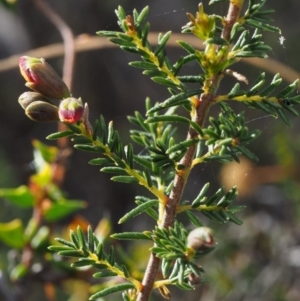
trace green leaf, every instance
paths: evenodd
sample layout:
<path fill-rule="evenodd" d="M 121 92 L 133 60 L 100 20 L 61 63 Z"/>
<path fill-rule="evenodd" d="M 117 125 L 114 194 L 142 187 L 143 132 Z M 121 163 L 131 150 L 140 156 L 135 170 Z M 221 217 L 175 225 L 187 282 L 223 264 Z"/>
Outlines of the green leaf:
<path fill-rule="evenodd" d="M 282 104 L 282 107 L 289 112 L 295 116 L 297 116 L 298 118 L 299 114 L 294 108 L 289 105 Z"/>
<path fill-rule="evenodd" d="M 235 216 L 235 215 L 230 212 L 227 211 L 226 214 L 229 218 L 230 220 L 231 221 L 237 224 L 237 225 L 241 225 L 244 223 L 239 219 Z"/>
<path fill-rule="evenodd" d="M 282 78 L 281 78 L 279 73 L 278 73 L 273 77 L 272 81 L 269 86 L 264 89 L 260 94 L 260 96 L 267 96 L 282 82 Z"/>
<path fill-rule="evenodd" d="M 173 152 L 180 151 L 184 150 L 190 146 L 191 146 L 199 142 L 199 140 L 198 138 L 194 138 L 194 139 L 187 140 L 179 143 L 173 146 L 168 149 L 167 148 L 166 154 L 171 154 Z"/>
<path fill-rule="evenodd" d="M 166 78 L 167 77 L 167 73 L 164 72 L 159 70 L 151 69 L 147 69 L 149 70 L 144 70 L 142 73 L 142 74 L 147 75 L 151 77 L 156 77 L 154 76 Z"/>
<path fill-rule="evenodd" d="M 70 249 L 74 249 L 76 248 L 75 244 L 71 242 L 61 238 L 55 238 L 56 241 L 66 246 L 72 248 Z"/>
<path fill-rule="evenodd" d="M 114 37 L 109 39 L 110 41 L 111 42 L 118 45 L 122 46 L 131 47 L 135 47 L 135 43 L 133 42 L 127 41 L 121 38 L 116 38 Z"/>
<path fill-rule="evenodd" d="M 102 172 L 109 173 L 113 173 L 124 174 L 125 170 L 124 172 L 124 169 L 117 166 L 106 166 L 108 167 L 104 167 L 99 170 Z"/>
<path fill-rule="evenodd" d="M 234 213 L 238 212 L 245 209 L 247 207 L 244 205 L 240 205 L 242 206 L 231 206 L 228 210 L 229 212 Z"/>
<path fill-rule="evenodd" d="M 196 51 L 194 47 L 193 47 L 187 43 L 183 41 L 180 40 L 176 42 L 178 43 L 178 44 L 189 53 L 192 54 L 194 54 Z"/>
<path fill-rule="evenodd" d="M 118 8 L 118 10 L 115 10 L 115 12 L 120 21 L 124 20 L 125 19 L 127 14 L 126 13 L 122 6 L 119 5 Z"/>
<path fill-rule="evenodd" d="M 120 240 L 151 240 L 150 238 L 143 233 L 139 232 L 124 232 L 122 233 L 115 233 L 111 235 L 112 238 Z"/>
<path fill-rule="evenodd" d="M 111 178 L 112 181 L 124 183 L 134 183 L 139 181 L 135 178 L 136 177 L 131 176 L 115 176 Z"/>
<path fill-rule="evenodd" d="M 136 287 L 131 283 L 124 283 L 122 284 L 117 284 L 113 286 L 111 286 L 96 293 L 92 295 L 89 299 L 90 300 L 95 300 L 102 297 L 107 296 L 107 295 L 119 292 L 130 289 L 134 289 Z"/>
<path fill-rule="evenodd" d="M 148 187 L 152 187 L 153 186 L 153 182 L 149 171 L 147 168 L 144 172 L 143 170 L 143 175 L 147 182 Z"/>
<path fill-rule="evenodd" d="M 77 257 L 79 258 L 84 256 L 82 252 L 78 250 L 70 250 L 66 251 L 62 251 L 58 252 L 59 255 L 67 257 Z"/>
<path fill-rule="evenodd" d="M 144 48 L 146 45 L 151 52 L 151 48 L 147 39 L 148 38 L 148 34 L 150 29 L 150 23 L 148 22 L 144 25 L 142 35 L 142 45 Z"/>
<path fill-rule="evenodd" d="M 82 144 L 75 144 L 74 147 L 79 150 L 90 152 L 97 152 L 102 153 L 104 152 L 103 148 L 97 146 Z"/>
<path fill-rule="evenodd" d="M 71 124 L 67 124 L 67 125 L 71 130 L 72 131 L 76 134 L 82 134 L 81 129 L 76 126 Z"/>
<path fill-rule="evenodd" d="M 85 137 L 81 136 L 75 136 L 71 138 L 71 141 L 75 144 L 84 144 L 91 145 L 91 141 L 92 142 L 90 138 Z"/>
<path fill-rule="evenodd" d="M 141 24 L 144 21 L 148 14 L 149 10 L 149 6 L 145 6 L 147 7 L 144 7 L 138 16 L 137 21 L 136 19 L 137 23 L 137 24 Z"/>
<path fill-rule="evenodd" d="M 136 162 L 144 167 L 151 169 L 152 167 L 152 163 L 150 161 L 150 157 L 145 158 L 141 156 L 138 156 L 134 155 L 133 159 L 135 160 L 133 161 L 137 161 Z"/>
<path fill-rule="evenodd" d="M 201 85 L 203 84 L 204 80 L 203 76 L 196 76 L 189 75 L 185 76 L 177 76 L 178 79 L 183 83 L 197 83 Z"/>
<path fill-rule="evenodd" d="M 29 207 L 33 207 L 35 202 L 34 197 L 28 187 L 24 185 L 23 185 L 16 188 L 12 188 L 0 189 L 0 197 L 7 199 L 9 201 L 15 205 L 19 206 L 20 207 L 25 207 L 25 208 Z"/>
<path fill-rule="evenodd" d="M 112 37 L 117 37 L 119 33 L 118 31 L 100 31 L 96 32 L 97 35 L 109 38 Z"/>
<path fill-rule="evenodd" d="M 198 207 L 201 203 L 201 201 L 205 195 L 210 186 L 210 183 L 209 182 L 205 184 L 202 188 L 200 192 L 196 198 L 192 203 L 192 208 L 194 208 Z"/>
<path fill-rule="evenodd" d="M 131 144 L 129 144 L 124 147 L 124 151 L 126 155 L 126 159 L 127 163 L 132 170 L 133 168 L 133 164 L 134 166 L 133 161 L 134 161 L 133 148 Z"/>
<path fill-rule="evenodd" d="M 171 80 L 163 77 L 157 76 L 155 76 L 151 78 L 154 82 L 164 85 L 172 87 L 177 87 L 178 85 Z"/>
<path fill-rule="evenodd" d="M 80 245 L 80 249 L 84 251 L 86 250 L 86 246 L 85 239 L 83 231 L 79 225 L 77 226 L 77 230 L 76 232 L 78 240 Z"/>
<path fill-rule="evenodd" d="M 280 29 L 278 27 L 272 26 L 268 24 L 254 20 L 255 19 L 246 19 L 245 22 L 246 23 L 256 28 L 262 29 L 262 30 L 275 32 L 280 33 Z"/>
<path fill-rule="evenodd" d="M 168 31 L 166 34 L 159 39 L 158 44 L 154 52 L 155 56 L 157 56 L 164 48 L 172 33 L 171 31 Z"/>
<path fill-rule="evenodd" d="M 88 238 L 87 242 L 88 240 L 88 244 L 89 250 L 90 252 L 94 253 L 95 249 L 95 236 L 93 232 L 92 227 L 89 225 L 87 229 Z"/>
<path fill-rule="evenodd" d="M 297 89 L 299 81 L 299 79 L 296 80 L 291 84 L 278 93 L 277 98 L 285 98 L 289 96 L 291 94 Z"/>
<path fill-rule="evenodd" d="M 154 64 L 150 62 L 142 61 L 133 61 L 135 62 L 130 62 L 129 65 L 135 67 L 145 69 L 157 69 L 157 66 Z"/>
<path fill-rule="evenodd" d="M 188 210 L 186 211 L 185 212 L 191 222 L 197 227 L 202 227 L 204 226 L 202 222 L 199 220 L 198 216 L 197 216 L 192 212 Z"/>
<path fill-rule="evenodd" d="M 152 207 L 158 205 L 159 201 L 157 200 L 151 200 L 144 203 L 143 203 L 132 210 L 124 215 L 119 221 L 119 224 L 123 223 L 136 216 L 147 210 L 147 209 Z"/>
<path fill-rule="evenodd" d="M 63 251 L 74 250 L 74 247 L 63 246 L 57 245 L 51 245 L 53 246 L 49 246 L 48 249 L 49 250 L 55 252 Z"/>
<path fill-rule="evenodd" d="M 150 117 L 144 122 L 148 123 L 163 122 L 181 122 L 189 124 L 190 122 L 191 121 L 187 118 L 177 115 L 173 114 L 175 115 L 163 115 Z"/>
<path fill-rule="evenodd" d="M 59 220 L 63 218 L 77 210 L 82 209 L 86 207 L 86 203 L 82 201 L 78 200 L 67 200 L 63 202 L 53 203 L 51 206 L 45 213 L 45 218 L 47 221 L 51 221 L 51 222 Z"/>
<path fill-rule="evenodd" d="M 117 276 L 118 274 L 112 271 L 108 270 L 103 270 L 103 271 L 95 273 L 94 275 L 93 273 L 93 277 L 95 278 L 110 277 Z"/>
<path fill-rule="evenodd" d="M 133 41 L 133 37 L 130 36 L 124 33 L 118 33 L 117 35 L 119 38 L 129 42 Z"/>
<path fill-rule="evenodd" d="M 25 243 L 24 236 L 24 231 L 22 221 L 19 219 L 14 219 L 13 221 L 6 223 L 0 223 L 0 240 L 10 247 L 19 249 L 23 248 Z"/>
<path fill-rule="evenodd" d="M 153 107 L 149 110 L 147 111 L 147 115 L 151 115 L 150 114 L 169 107 L 178 105 L 181 101 L 186 100 L 190 97 L 193 96 L 197 95 L 202 92 L 201 91 L 200 89 L 194 89 L 196 90 L 191 90 L 179 93 L 179 94 L 174 95 L 167 99 L 163 102 Z M 190 102 L 188 101 L 187 101 L 188 103 Z"/>
<path fill-rule="evenodd" d="M 277 111 L 282 120 L 289 126 L 291 126 L 291 123 L 289 119 L 283 110 L 279 109 Z"/>
<path fill-rule="evenodd" d="M 51 140 L 55 140 L 61 138 L 70 136 L 74 135 L 74 132 L 70 131 L 62 131 L 64 132 L 59 132 L 51 134 L 46 137 L 46 139 Z"/>
<path fill-rule="evenodd" d="M 83 258 L 79 259 L 79 261 L 75 262 L 74 261 L 71 265 L 71 267 L 79 268 L 78 267 L 90 266 L 94 264 L 95 262 L 95 261 L 91 259 L 90 259 Z"/>
<path fill-rule="evenodd" d="M 90 160 L 88 163 L 92 165 L 102 165 L 111 164 L 111 161 L 109 159 L 105 158 L 97 158 Z"/>

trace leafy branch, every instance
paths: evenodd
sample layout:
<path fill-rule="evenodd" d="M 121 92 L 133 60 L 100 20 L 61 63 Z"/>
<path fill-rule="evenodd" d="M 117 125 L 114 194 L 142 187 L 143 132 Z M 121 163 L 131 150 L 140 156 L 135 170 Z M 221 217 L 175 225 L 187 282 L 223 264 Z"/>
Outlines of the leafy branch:
<path fill-rule="evenodd" d="M 69 129 L 47 136 L 49 140 L 70 137 L 76 149 L 98 154 L 88 163 L 101 166 L 101 172 L 112 174 L 111 181 L 126 183 L 137 183 L 145 188 L 152 196 L 135 196 L 136 206 L 119 219 L 120 224 L 145 212 L 156 221 L 156 228 L 152 231 L 116 233 L 111 236 L 116 239 L 137 240 L 149 240 L 153 242 L 150 258 L 142 280 L 133 278 L 125 266 L 116 263 L 113 247 L 108 253 L 104 252 L 102 244 L 90 228 L 86 239 L 81 228 L 70 234 L 70 241 L 56 239 L 65 246 L 51 246 L 50 250 L 57 251 L 60 255 L 79 258 L 72 267 L 91 266 L 102 270 L 93 277 L 118 276 L 128 281 L 96 292 L 90 299 L 94 299 L 116 292 L 123 291 L 123 299 L 127 301 L 148 301 L 153 289 L 158 289 L 165 298 L 170 298 L 169 285 L 175 285 L 182 289 L 191 289 L 202 280 L 203 269 L 194 261 L 214 249 L 214 238 L 212 230 L 204 226 L 197 213 L 203 214 L 214 222 L 223 223 L 230 221 L 239 225 L 243 222 L 234 214 L 244 207 L 231 205 L 238 195 L 236 187 L 226 192 L 221 188 L 207 197 L 209 183 L 205 184 L 193 201 L 183 201 L 182 196 L 192 170 L 196 165 L 211 161 L 226 163 L 234 160 L 238 162 L 241 155 L 257 161 L 256 157 L 248 148 L 248 144 L 259 135 L 259 130 L 249 130 L 245 122 L 244 112 L 236 113 L 224 102 L 229 100 L 243 102 L 247 107 L 261 109 L 275 117 L 280 116 L 286 124 L 290 124 L 286 112 L 299 116 L 293 105 L 300 103 L 300 96 L 294 95 L 298 81 L 284 88 L 274 96 L 269 96 L 282 81 L 280 74 L 276 75 L 268 86 L 260 91 L 265 82 L 265 73 L 261 74 L 247 91 L 241 90 L 241 83 L 236 83 L 225 96 L 216 93 L 224 76 L 231 76 L 240 82 L 248 83 L 247 77 L 227 68 L 245 57 L 267 57 L 267 53 L 271 48 L 263 42 L 262 30 L 278 32 L 277 28 L 268 24 L 270 10 L 262 10 L 265 0 L 250 0 L 247 11 L 240 17 L 244 0 L 230 1 L 227 17 L 207 15 L 201 2 L 195 15 L 187 14 L 189 21 L 183 28 L 183 33 L 195 35 L 206 46 L 202 52 L 180 39 L 177 44 L 188 53 L 172 63 L 165 53 L 171 33 L 159 34 L 157 46 L 153 49 L 148 40 L 150 25 L 146 20 L 149 9 L 145 7 L 140 13 L 135 10 L 128 16 L 121 6 L 115 11 L 121 31 L 101 31 L 97 34 L 108 38 L 122 49 L 139 55 L 141 60 L 129 63 L 134 67 L 139 68 L 156 83 L 166 86 L 170 94 L 167 99 L 153 105 L 148 97 L 146 101 L 146 116 L 137 111 L 127 119 L 136 127 L 130 131 L 131 139 L 145 149 L 142 153 L 137 153 L 131 144 L 124 145 L 112 121 L 107 124 L 102 116 L 91 126 L 88 105 L 73 97 L 66 86 L 45 61 L 26 57 L 20 59 L 21 71 L 29 87 L 36 92 L 26 92 L 18 99 L 28 117 L 38 122 L 59 121 L 67 125 Z M 181 212 L 197 227 L 189 233 L 176 219 Z M 200 71 L 198 75 L 184 74 L 184 66 L 191 62 L 198 63 Z M 178 141 L 175 124 L 186 128 L 187 134 L 186 139 Z M 208 116 L 211 105 L 220 104 L 221 112 L 217 117 Z M 158 271 L 162 272 L 163 279 L 157 279 Z M 53 99 L 60 100 L 58 107 Z M 187 114 L 181 113 L 182 108 Z M 221 2 L 217 0 L 210 3 Z"/>

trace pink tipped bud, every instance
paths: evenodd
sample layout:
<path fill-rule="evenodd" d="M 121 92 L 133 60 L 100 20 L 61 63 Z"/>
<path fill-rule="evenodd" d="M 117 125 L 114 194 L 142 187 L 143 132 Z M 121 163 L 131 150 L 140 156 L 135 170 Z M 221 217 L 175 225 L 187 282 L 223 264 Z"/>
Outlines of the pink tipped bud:
<path fill-rule="evenodd" d="M 38 101 L 42 101 L 47 102 L 51 104 L 54 104 L 45 97 L 39 93 L 35 92 L 27 91 L 20 95 L 19 99 L 18 100 L 19 104 L 21 105 L 24 110 L 28 107 L 27 106 L 33 102 Z"/>
<path fill-rule="evenodd" d="M 58 112 L 60 121 L 62 122 L 69 123 L 75 123 L 80 120 L 83 114 L 84 109 L 82 103 L 81 98 L 78 99 L 70 97 L 70 98 L 65 99 L 60 103 Z"/>
<path fill-rule="evenodd" d="M 210 248 L 214 247 L 215 240 L 214 239 L 213 232 L 210 228 L 206 227 L 200 227 L 195 229 L 190 232 L 187 238 L 187 246 L 192 249 L 196 251 L 206 250 Z"/>
<path fill-rule="evenodd" d="M 19 64 L 21 73 L 27 82 L 26 85 L 31 89 L 42 94 L 44 96 L 58 99 L 62 99 L 70 96 L 70 93 L 66 85 L 63 81 L 50 65 L 42 58 L 41 59 L 33 58 L 26 56 L 22 56 L 19 60 Z"/>
<path fill-rule="evenodd" d="M 32 120 L 38 122 L 44 122 L 42 123 L 49 122 L 57 121 L 59 120 L 58 115 L 58 107 L 47 102 L 41 101 L 36 101 L 31 103 L 26 107 L 25 114 Z"/>

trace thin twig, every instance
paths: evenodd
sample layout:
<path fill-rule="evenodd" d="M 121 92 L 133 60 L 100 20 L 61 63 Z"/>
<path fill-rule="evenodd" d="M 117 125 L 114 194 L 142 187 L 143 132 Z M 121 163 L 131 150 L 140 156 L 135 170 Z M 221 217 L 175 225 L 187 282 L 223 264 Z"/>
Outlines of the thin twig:
<path fill-rule="evenodd" d="M 60 33 L 62 37 L 64 46 L 64 55 L 63 78 L 64 81 L 70 90 L 72 89 L 72 82 L 74 65 L 75 57 L 75 46 L 74 37 L 72 31 L 65 21 L 48 5 L 48 3 L 43 0 L 32 0 L 35 4 L 40 10 L 51 22 L 57 29 Z"/>
<path fill-rule="evenodd" d="M 49 20 L 57 29 L 60 33 L 62 37 L 64 46 L 64 56 L 63 75 L 62 77 L 71 92 L 75 57 L 75 46 L 74 37 L 72 31 L 65 21 L 48 5 L 48 3 L 43 0 L 32 0 L 35 4 L 40 10 Z M 68 146 L 68 138 L 63 138 L 58 140 L 58 147 L 61 149 L 66 149 Z M 58 131 L 66 130 L 66 126 L 62 123 L 58 123 Z"/>

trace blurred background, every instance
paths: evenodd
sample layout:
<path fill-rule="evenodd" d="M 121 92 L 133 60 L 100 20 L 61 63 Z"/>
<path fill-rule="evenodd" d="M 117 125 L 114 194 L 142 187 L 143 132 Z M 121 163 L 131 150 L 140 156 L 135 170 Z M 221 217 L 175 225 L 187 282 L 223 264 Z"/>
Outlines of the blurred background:
<path fill-rule="evenodd" d="M 229 189 L 236 184 L 240 192 L 237 203 L 248 206 L 239 216 L 245 223 L 241 226 L 233 224 L 220 225 L 208 221 L 209 226 L 214 229 L 218 243 L 217 249 L 200 263 L 206 271 L 207 283 L 199 285 L 194 292 L 184 292 L 172 288 L 172 300 L 185 300 L 276 301 L 295 301 L 300 299 L 300 161 L 300 119 L 291 116 L 291 128 L 261 111 L 248 109 L 244 106 L 231 103 L 233 109 L 238 112 L 244 110 L 250 128 L 259 128 L 263 133 L 249 148 L 261 159 L 256 164 L 243 158 L 240 164 L 206 164 L 193 170 L 190 183 L 185 192 L 184 199 L 194 198 L 203 184 L 211 182 L 211 193 L 221 185 Z M 55 147 L 55 142 L 46 141 L 45 137 L 58 130 L 56 124 L 38 124 L 28 119 L 17 101 L 20 94 L 27 90 L 16 63 L 6 67 L 9 58 L 15 59 L 33 49 L 62 42 L 59 32 L 30 0 L 21 0 L 10 6 L 0 5 L 0 188 L 11 188 L 28 183 L 28 178 L 33 172 L 32 166 L 33 154 L 32 140 L 37 139 Z M 89 104 L 91 122 L 102 114 L 108 122 L 112 119 L 125 144 L 129 142 L 128 131 L 130 127 L 126 117 L 136 110 L 143 112 L 146 95 L 154 102 L 163 101 L 168 95 L 166 89 L 154 83 L 137 69 L 131 68 L 127 63 L 138 58 L 113 46 L 77 52 L 72 92 L 75 97 L 80 97 Z M 74 150 L 70 158 L 63 189 L 69 198 L 86 200 L 87 208 L 79 211 L 56 225 L 58 233 L 62 233 L 74 220 L 84 220 L 95 228 L 101 220 L 109 224 L 107 231 L 141 231 L 150 229 L 153 225 L 150 219 L 142 217 L 120 226 L 116 223 L 124 213 L 134 206 L 134 196 L 145 193 L 142 188 L 132 185 L 111 183 L 109 175 L 100 173 L 98 168 L 87 164 L 92 155 Z M 74 37 L 88 43 L 98 30 L 118 30 L 114 9 L 121 4 L 129 15 L 135 7 L 139 11 L 146 5 L 150 6 L 149 20 L 152 32 L 164 32 L 171 30 L 175 33 L 180 33 L 181 27 L 187 23 L 186 12 L 196 13 L 198 0 L 164 0 L 148 2 L 144 0 L 112 1 L 88 0 L 48 0 L 48 4 L 62 17 L 72 30 Z M 0 300 L 88 300 L 87 283 L 83 280 L 60 283 L 53 297 L 47 284 L 37 279 L 23 283 L 10 282 L 9 272 L 12 259 L 15 255 L 4 243 L 0 242 Z M 279 34 L 264 32 L 265 42 L 273 48 L 270 57 L 296 70 L 300 70 L 299 16 L 300 2 L 295 0 L 267 1 L 266 7 L 275 9 L 274 25 L 281 27 L 284 44 L 279 43 Z M 17 217 L 27 221 L 32 211 L 18 208 L 3 198 L 0 201 L 0 223 L 8 222 Z M 251 85 L 261 71 L 250 64 L 241 62 L 233 68 L 247 77 Z M 145 246 L 132 244 L 124 247 L 127 253 L 146 263 Z M 203 1 L 206 11 L 226 16 L 227 1 L 208 7 L 208 1 Z M 62 74 L 63 54 L 47 59 L 58 73 Z M 168 55 L 173 62 L 184 53 L 174 45 L 168 48 Z M 235 83 L 232 78 L 221 83 L 220 93 L 227 93 Z M 197 72 L 196 65 L 187 66 L 186 72 Z M 178 135 L 184 137 L 186 130 L 179 128 Z M 219 107 L 215 107 L 210 114 L 218 114 Z M 270 81 L 275 74 L 267 73 L 267 77 Z M 152 300 L 161 300 L 156 293 Z"/>

